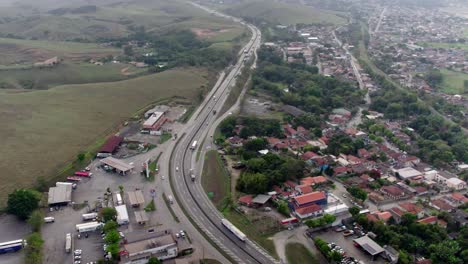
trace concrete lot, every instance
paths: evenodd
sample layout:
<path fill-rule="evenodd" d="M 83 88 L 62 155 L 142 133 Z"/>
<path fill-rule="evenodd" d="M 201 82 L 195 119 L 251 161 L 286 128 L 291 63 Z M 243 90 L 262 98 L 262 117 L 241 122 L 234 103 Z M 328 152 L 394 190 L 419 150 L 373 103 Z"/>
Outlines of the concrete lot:
<path fill-rule="evenodd" d="M 346 252 L 347 256 L 353 257 L 366 263 L 386 263 L 382 258 L 378 258 L 374 261 L 372 261 L 371 257 L 361 249 L 355 247 L 353 243 L 353 239 L 357 238 L 355 235 L 347 237 L 344 237 L 342 232 L 336 232 L 332 230 L 328 231 L 322 231 L 314 232 L 313 235 L 321 238 L 329 243 L 333 242 L 342 248 Z"/>
<path fill-rule="evenodd" d="M 101 202 L 108 187 L 114 192 L 119 191 L 118 185 L 124 186 L 124 203 L 129 204 L 126 192 L 138 189 L 142 190 L 146 203 L 139 208 L 133 208 L 127 205 L 130 221 L 129 225 L 121 226 L 118 230 L 125 233 L 144 228 L 152 228 L 156 231 L 163 231 L 170 228 L 175 232 L 185 230 L 191 239 L 195 252 L 186 258 L 193 260 L 201 258 L 203 253 L 206 257 L 217 258 L 208 252 L 203 250 L 206 246 L 190 224 L 190 227 L 185 220 L 177 223 L 172 215 L 162 197 L 163 192 L 169 195 L 168 174 L 163 181 L 160 175 L 156 175 L 154 182 L 149 181 L 140 175 L 141 165 L 143 161 L 149 158 L 154 159 L 170 145 L 173 140 L 169 141 L 148 152 L 125 159 L 127 163 L 133 162 L 135 169 L 125 177 L 114 173 L 109 173 L 99 168 L 99 160 L 93 161 L 89 166 L 93 174 L 92 178 L 84 178 L 78 185 L 77 189 L 73 191 L 72 198 L 77 205 L 87 202 L 90 208 L 94 208 L 96 202 Z M 74 249 L 83 249 L 82 258 L 82 263 L 94 261 L 103 257 L 104 253 L 102 248 L 103 242 L 99 231 L 90 234 L 88 238 L 76 239 L 75 225 L 82 222 L 80 215 L 87 212 L 87 207 L 76 211 L 69 206 L 58 211 L 48 212 L 46 216 L 55 216 L 55 223 L 44 225 L 43 234 L 45 241 L 45 263 L 71 263 L 73 253 L 65 253 L 65 234 L 71 232 L 74 238 Z M 144 225 L 135 224 L 134 210 L 142 210 L 152 200 L 150 189 L 156 189 L 155 199 L 156 211 L 148 213 L 149 221 Z M 160 168 L 161 174 L 166 173 L 168 168 Z M 183 220 L 183 216 L 175 209 L 178 217 Z"/>
<path fill-rule="evenodd" d="M 0 216 L 0 243 L 24 238 L 30 233 L 30 227 L 25 222 L 21 222 L 17 220 L 15 216 L 9 215 L 4 214 Z M 24 262 L 24 250 L 19 251 L 14 253 L 4 254 L 0 255 L 0 264 L 16 264 Z"/>

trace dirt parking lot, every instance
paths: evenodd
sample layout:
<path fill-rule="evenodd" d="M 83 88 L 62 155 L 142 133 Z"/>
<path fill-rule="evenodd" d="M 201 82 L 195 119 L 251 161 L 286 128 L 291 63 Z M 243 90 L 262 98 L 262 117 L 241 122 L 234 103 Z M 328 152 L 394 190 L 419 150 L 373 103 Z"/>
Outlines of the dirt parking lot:
<path fill-rule="evenodd" d="M 353 243 L 353 239 L 357 238 L 355 235 L 347 237 L 344 237 L 342 232 L 336 232 L 333 230 L 328 231 L 322 231 L 314 232 L 313 235 L 315 237 L 319 237 L 329 243 L 334 243 L 343 248 L 347 255 L 348 256 L 353 257 L 366 263 L 377 263 L 382 264 L 386 262 L 381 258 L 377 258 L 376 260 L 372 261 L 371 256 L 366 253 L 360 249 L 355 247 Z"/>

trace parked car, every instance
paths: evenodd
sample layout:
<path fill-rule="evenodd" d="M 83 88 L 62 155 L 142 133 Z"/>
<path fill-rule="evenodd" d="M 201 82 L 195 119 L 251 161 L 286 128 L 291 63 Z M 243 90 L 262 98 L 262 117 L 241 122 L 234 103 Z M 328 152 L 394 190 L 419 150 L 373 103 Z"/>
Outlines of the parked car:
<path fill-rule="evenodd" d="M 346 236 L 344 237 L 350 236 L 354 234 L 354 231 L 352 230 L 347 230 L 343 232 L 343 236 Z"/>

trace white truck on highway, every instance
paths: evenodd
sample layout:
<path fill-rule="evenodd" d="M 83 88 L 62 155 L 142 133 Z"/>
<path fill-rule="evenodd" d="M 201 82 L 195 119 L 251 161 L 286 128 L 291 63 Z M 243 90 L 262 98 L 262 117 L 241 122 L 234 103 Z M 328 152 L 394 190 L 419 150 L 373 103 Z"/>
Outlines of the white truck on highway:
<path fill-rule="evenodd" d="M 197 141 L 196 140 L 194 141 L 193 142 L 190 148 L 191 150 L 195 150 L 195 149 L 197 145 Z"/>
<path fill-rule="evenodd" d="M 245 242 L 246 238 L 247 238 L 246 235 L 242 232 L 236 227 L 226 219 L 222 219 L 221 221 L 224 226 L 229 230 L 237 237 L 242 241 Z"/>
<path fill-rule="evenodd" d="M 65 239 L 65 249 L 66 253 L 70 253 L 71 252 L 72 244 L 72 238 L 71 233 L 67 233 Z"/>

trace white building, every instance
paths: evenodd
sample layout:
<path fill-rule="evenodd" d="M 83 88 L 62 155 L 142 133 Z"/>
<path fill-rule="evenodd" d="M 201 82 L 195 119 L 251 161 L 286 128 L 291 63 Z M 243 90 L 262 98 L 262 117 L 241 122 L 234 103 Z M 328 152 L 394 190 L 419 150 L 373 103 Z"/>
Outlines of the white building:
<path fill-rule="evenodd" d="M 451 178 L 446 181 L 446 183 L 447 187 L 453 189 L 458 190 L 462 190 L 466 188 L 467 186 L 466 182 L 457 178 Z"/>
<path fill-rule="evenodd" d="M 409 167 L 404 167 L 406 168 L 399 169 L 394 171 L 396 176 L 397 176 L 403 180 L 410 179 L 414 179 L 414 178 L 422 176 L 423 174 L 419 171 L 413 168 Z"/>

